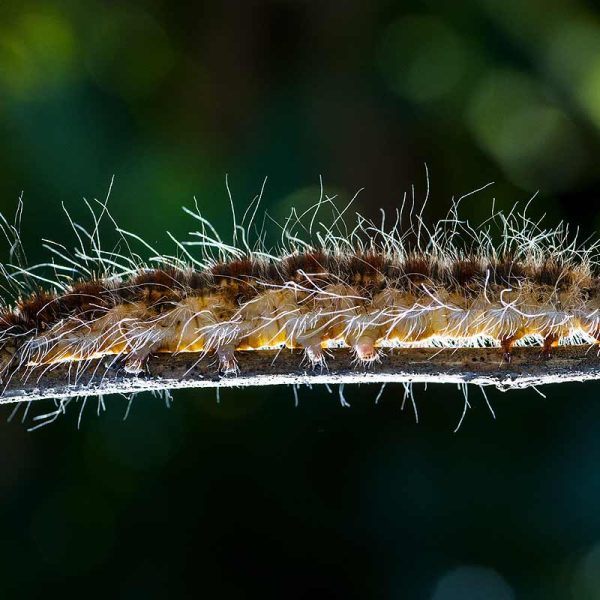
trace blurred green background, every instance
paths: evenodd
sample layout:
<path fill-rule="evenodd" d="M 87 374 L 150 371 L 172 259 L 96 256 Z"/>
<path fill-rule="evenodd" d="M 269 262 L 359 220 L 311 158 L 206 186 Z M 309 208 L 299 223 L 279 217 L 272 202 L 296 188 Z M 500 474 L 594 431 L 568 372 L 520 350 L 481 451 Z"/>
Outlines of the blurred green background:
<path fill-rule="evenodd" d="M 11 216 L 22 191 L 25 205 L 23 237 L 31 262 L 45 259 L 41 237 L 73 243 L 61 203 L 78 219 L 86 220 L 82 198 L 104 198 L 114 173 L 110 210 L 120 225 L 171 251 L 165 229 L 182 238 L 194 226 L 180 209 L 197 198 L 200 209 L 222 231 L 231 227 L 225 181 L 227 172 L 237 206 L 245 206 L 269 175 L 263 205 L 278 216 L 316 201 L 321 174 L 327 191 L 347 200 L 364 186 L 355 207 L 369 215 L 398 206 L 405 190 L 425 197 L 425 162 L 432 177 L 427 219 L 443 217 L 454 198 L 494 180 L 495 185 L 463 202 L 463 215 L 476 219 L 487 217 L 492 205 L 507 208 L 540 192 L 532 213 L 547 213 L 548 225 L 565 218 L 588 234 L 597 230 L 600 134 L 600 12 L 590 0 L 419 2 L 365 1 L 111 2 L 3 2 L 0 6 L 0 210 Z M 78 430 L 79 403 L 53 425 L 28 434 L 32 415 L 53 409 L 52 402 L 32 407 L 24 426 L 19 415 L 0 426 L 0 593 L 3 598 L 83 594 L 90 597 L 350 598 L 483 599 L 600 599 L 600 386 L 593 383 L 546 388 L 543 392 L 488 393 L 498 418 L 494 421 L 478 390 L 471 390 L 471 408 L 458 434 L 453 433 L 464 403 L 459 390 L 443 386 L 417 387 L 418 425 L 409 406 L 401 411 L 403 388 L 388 387 L 377 405 L 375 387 L 347 388 L 348 409 L 324 389 L 301 390 L 297 409 L 290 389 L 222 391 L 220 403 L 210 391 L 177 392 L 170 410 L 158 398 L 138 397 L 125 423 L 126 399 L 105 398 L 105 412 L 89 399 Z"/>

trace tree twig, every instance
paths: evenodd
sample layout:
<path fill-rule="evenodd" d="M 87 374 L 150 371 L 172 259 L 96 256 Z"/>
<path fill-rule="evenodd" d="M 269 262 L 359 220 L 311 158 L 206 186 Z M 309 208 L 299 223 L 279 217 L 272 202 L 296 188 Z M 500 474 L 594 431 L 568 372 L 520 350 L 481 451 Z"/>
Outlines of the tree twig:
<path fill-rule="evenodd" d="M 562 382 L 600 379 L 600 359 L 596 347 L 582 346 L 559 346 L 550 359 L 543 358 L 539 347 L 515 347 L 511 363 L 504 362 L 498 348 L 445 349 L 433 348 L 405 348 L 386 351 L 379 362 L 372 363 L 368 368 L 358 367 L 348 349 L 330 349 L 326 368 L 313 370 L 304 364 L 302 351 L 252 351 L 236 353 L 240 369 L 239 375 L 218 375 L 214 360 L 191 353 L 156 355 L 149 360 L 147 376 L 131 376 L 106 358 L 82 363 L 67 363 L 26 369 L 14 373 L 5 386 L 0 403 L 10 403 L 42 399 L 129 393 L 181 388 L 226 387 L 240 387 L 291 384 L 327 384 L 400 382 L 463 383 L 495 386 L 503 390 Z"/>

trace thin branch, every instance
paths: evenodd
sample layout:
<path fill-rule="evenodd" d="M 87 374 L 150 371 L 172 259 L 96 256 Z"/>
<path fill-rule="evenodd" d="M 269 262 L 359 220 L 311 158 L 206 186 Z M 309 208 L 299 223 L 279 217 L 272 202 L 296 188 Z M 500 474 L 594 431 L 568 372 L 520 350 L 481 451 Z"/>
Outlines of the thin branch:
<path fill-rule="evenodd" d="M 600 358 L 595 347 L 581 345 L 556 347 L 551 359 L 544 358 L 539 347 L 516 347 L 510 364 L 503 361 L 499 348 L 445 349 L 431 348 L 405 348 L 386 351 L 381 360 L 365 368 L 357 366 L 354 357 L 348 349 L 330 350 L 326 368 L 313 370 L 307 367 L 301 351 L 237 351 L 240 375 L 218 375 L 215 360 L 192 353 L 156 355 L 148 363 L 148 375 L 132 376 L 106 358 L 83 363 L 62 363 L 14 373 L 0 398 L 0 404 L 51 398 L 102 395 L 117 393 L 123 394 L 181 388 L 238 387 L 292 384 L 342 384 L 399 382 L 403 383 L 418 382 L 490 385 L 503 390 L 563 382 L 600 379 Z"/>

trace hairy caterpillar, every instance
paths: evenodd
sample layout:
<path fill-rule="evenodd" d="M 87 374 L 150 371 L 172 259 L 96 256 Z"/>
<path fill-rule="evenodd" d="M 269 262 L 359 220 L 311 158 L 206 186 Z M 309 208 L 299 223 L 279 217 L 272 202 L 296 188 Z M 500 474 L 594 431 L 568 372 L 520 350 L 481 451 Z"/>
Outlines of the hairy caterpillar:
<path fill-rule="evenodd" d="M 386 348 L 445 346 L 460 348 L 497 346 L 499 357 L 509 364 L 514 344 L 539 344 L 548 358 L 557 345 L 596 343 L 600 338 L 600 278 L 597 243 L 580 244 L 565 224 L 548 230 L 515 207 L 509 214 L 493 210 L 486 221 L 476 227 L 459 217 L 457 201 L 447 216 L 430 228 L 406 198 L 391 219 L 383 213 L 378 223 L 360 216 L 348 219 L 350 204 L 340 209 L 326 196 L 301 215 L 294 210 L 280 227 L 279 241 L 271 248 L 265 242 L 265 226 L 255 226 L 261 195 L 250 204 L 239 223 L 232 202 L 233 234 L 231 243 L 226 242 L 198 210 L 186 210 L 200 225 L 190 241 L 175 241 L 176 255 L 158 253 L 138 236 L 115 227 L 122 239 L 117 249 L 103 250 L 99 231 L 102 218 L 111 220 L 106 201 L 90 207 L 94 225 L 91 231 L 72 223 L 79 244 L 71 251 L 56 241 L 45 244 L 52 255 L 52 262 L 26 267 L 18 235 L 22 209 L 20 203 L 14 225 L 2 218 L 2 229 L 11 246 L 11 263 L 1 266 L 7 300 L 0 313 L 0 375 L 5 383 L 15 374 L 67 363 L 76 364 L 78 374 L 95 360 L 109 358 L 109 365 L 120 364 L 131 376 L 144 372 L 151 355 L 197 353 L 199 360 L 216 358 L 215 370 L 234 379 L 239 372 L 236 354 L 243 350 L 261 352 L 279 348 L 302 349 L 309 368 L 327 369 L 327 348 L 350 347 L 359 368 L 380 360 Z M 131 247 L 139 243 L 150 256 L 145 260 Z"/>

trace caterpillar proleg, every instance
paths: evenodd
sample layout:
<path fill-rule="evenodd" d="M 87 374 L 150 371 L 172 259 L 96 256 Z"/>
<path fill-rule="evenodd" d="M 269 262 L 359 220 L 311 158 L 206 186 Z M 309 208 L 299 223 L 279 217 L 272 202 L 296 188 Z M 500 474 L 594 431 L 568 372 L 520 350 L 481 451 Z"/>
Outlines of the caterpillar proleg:
<path fill-rule="evenodd" d="M 159 253 L 137 235 L 116 227 L 104 202 L 87 203 L 93 220 L 91 229 L 72 222 L 78 244 L 70 250 L 62 242 L 47 242 L 49 262 L 26 266 L 19 236 L 22 202 L 13 223 L 2 217 L 1 228 L 10 245 L 11 260 L 1 267 L 5 301 L 0 313 L 0 372 L 4 400 L 199 385 L 246 385 L 270 383 L 438 380 L 443 372 L 447 381 L 504 384 L 519 377 L 516 386 L 557 380 L 557 367 L 566 379 L 596 378 L 600 364 L 595 353 L 588 352 L 600 339 L 600 269 L 597 242 L 580 243 L 564 222 L 551 229 L 528 216 L 528 204 L 506 213 L 492 209 L 485 222 L 475 225 L 460 217 L 459 201 L 452 204 L 447 215 L 431 226 L 406 198 L 392 215 L 381 212 L 378 222 L 352 212 L 352 202 L 338 209 L 333 198 L 323 196 L 303 214 L 293 209 L 284 222 L 271 221 L 278 234 L 276 243 L 267 243 L 266 217 L 259 226 L 260 194 L 250 204 L 239 221 L 232 202 L 233 233 L 229 241 L 204 218 L 199 207 L 185 209 L 198 227 L 188 240 L 174 240 L 175 253 Z M 103 247 L 100 230 L 103 221 L 113 225 L 121 238 L 118 246 L 109 250 Z"/>

